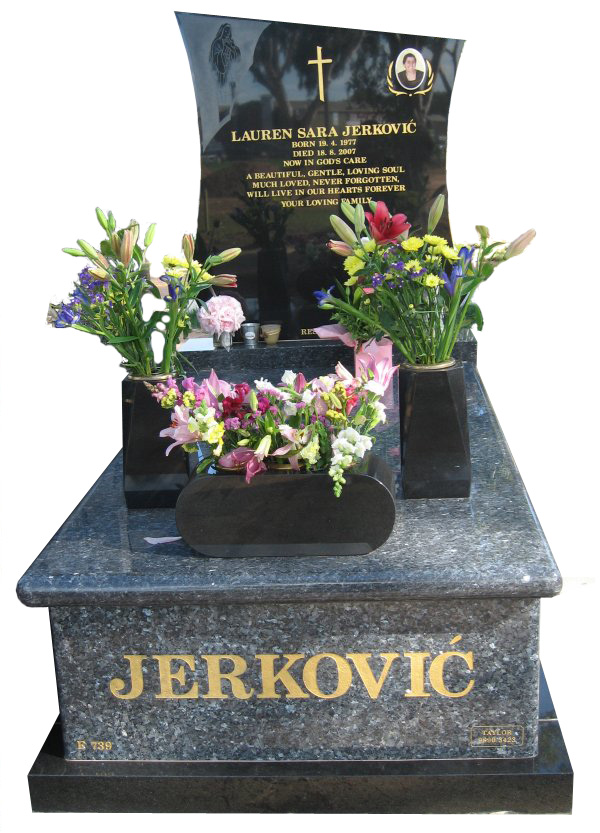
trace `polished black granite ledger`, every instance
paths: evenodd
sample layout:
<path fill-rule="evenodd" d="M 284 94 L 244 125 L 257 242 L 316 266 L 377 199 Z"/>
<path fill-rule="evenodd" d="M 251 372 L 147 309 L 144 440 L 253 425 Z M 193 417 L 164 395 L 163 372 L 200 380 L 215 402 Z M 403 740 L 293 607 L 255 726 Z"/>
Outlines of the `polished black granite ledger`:
<path fill-rule="evenodd" d="M 201 173 L 196 258 L 237 245 L 243 250 L 231 268 L 238 276 L 238 289 L 229 292 L 242 300 L 247 321 L 281 322 L 283 339 L 315 337 L 312 328 L 328 322 L 328 313 L 316 307 L 312 292 L 333 284 L 335 277 L 345 279 L 341 259 L 324 246 L 331 234 L 329 215 L 338 211 L 341 198 L 366 205 L 369 200 L 384 200 L 393 214 L 404 213 L 416 232 L 425 226 L 429 207 L 437 194 L 445 193 L 447 126 L 450 101 L 463 41 L 456 39 L 177 12 L 177 18 L 188 55 L 196 97 L 201 144 Z M 408 83 L 403 63 L 410 55 L 417 63 L 417 79 Z M 450 238 L 447 208 L 436 232 Z"/>
<path fill-rule="evenodd" d="M 481 813 L 568 814 L 572 809 L 573 772 L 543 672 L 540 681 L 539 720 L 539 751 L 535 758 L 516 760 L 435 761 L 429 760 L 396 762 L 366 761 L 312 763 L 294 762 L 261 763 L 183 762 L 91 762 L 65 761 L 59 722 L 54 726 L 28 775 L 33 812 L 127 812 L 272 813 L 435 814 Z"/>
<path fill-rule="evenodd" d="M 205 601 L 286 601 L 320 599 L 419 599 L 485 597 L 536 598 L 558 594 L 562 585 L 560 575 L 475 367 L 468 360 L 465 364 L 473 472 L 472 494 L 469 499 L 406 501 L 398 497 L 396 523 L 391 536 L 382 547 L 366 556 L 286 559 L 216 560 L 199 557 L 182 542 L 151 546 L 143 538 L 177 535 L 174 512 L 168 509 L 127 510 L 121 488 L 121 463 L 118 455 L 19 582 L 18 593 L 23 603 L 34 606 L 67 605 L 100 605 L 193 604 Z M 265 375 L 277 381 L 284 369 L 303 369 L 305 373 L 328 372 L 339 358 L 352 367 L 352 351 L 341 346 L 301 343 L 296 350 L 293 343 L 285 347 L 190 354 L 199 377 L 219 362 L 230 365 L 215 368 L 233 382 Z M 399 463 L 398 408 L 391 408 L 376 450 L 397 472 Z M 301 357 L 308 346 L 326 359 L 317 365 L 314 352 Z"/>

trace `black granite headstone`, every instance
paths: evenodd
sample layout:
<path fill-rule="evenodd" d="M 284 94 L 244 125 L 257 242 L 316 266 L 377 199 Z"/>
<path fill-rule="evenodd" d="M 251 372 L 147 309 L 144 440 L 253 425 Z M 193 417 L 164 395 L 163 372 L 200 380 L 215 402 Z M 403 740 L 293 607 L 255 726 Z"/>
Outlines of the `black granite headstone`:
<path fill-rule="evenodd" d="M 244 251 L 234 265 L 248 320 L 282 322 L 282 338 L 315 337 L 312 328 L 328 322 L 328 312 L 316 308 L 312 292 L 344 276 L 341 259 L 324 246 L 329 236 L 329 214 L 337 213 L 341 199 L 365 205 L 369 199 L 385 201 L 392 213 L 405 213 L 416 231 L 424 226 L 431 201 L 446 189 L 445 167 L 447 122 L 452 89 L 463 41 L 452 39 L 182 13 L 177 14 L 193 75 L 201 137 L 201 184 L 197 236 L 197 256 L 240 245 Z M 450 235 L 446 211 L 437 229 L 440 234 Z"/>

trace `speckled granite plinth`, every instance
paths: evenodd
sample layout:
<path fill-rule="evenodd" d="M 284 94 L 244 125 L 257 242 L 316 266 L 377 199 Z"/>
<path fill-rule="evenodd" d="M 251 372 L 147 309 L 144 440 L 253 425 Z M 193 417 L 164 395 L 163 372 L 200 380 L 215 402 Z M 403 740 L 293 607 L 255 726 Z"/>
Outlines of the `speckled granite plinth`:
<path fill-rule="evenodd" d="M 66 758 L 82 760 L 320 760 L 513 757 L 535 756 L 537 749 L 538 663 L 538 602 L 531 600 L 487 600 L 470 601 L 389 601 L 181 606 L 169 608 L 51 608 Z"/>
<path fill-rule="evenodd" d="M 181 541 L 152 547 L 144 538 L 177 535 L 172 509 L 127 510 L 121 492 L 121 460 L 117 457 L 19 583 L 18 593 L 25 605 L 50 606 L 66 757 L 73 759 L 191 761 L 303 761 L 400 760 L 409 758 L 526 759 L 537 754 L 538 599 L 560 592 L 560 577 L 466 346 L 461 346 L 466 378 L 473 475 L 470 499 L 396 501 L 396 523 L 387 543 L 366 556 L 217 558 L 201 557 Z M 229 363 L 218 372 L 234 381 L 265 376 L 276 382 L 288 367 L 311 375 L 328 372 L 338 359 L 351 366 L 352 353 L 344 347 L 314 344 L 190 355 L 200 377 L 217 361 Z M 394 407 L 378 435 L 376 449 L 399 478 L 397 383 Z"/>

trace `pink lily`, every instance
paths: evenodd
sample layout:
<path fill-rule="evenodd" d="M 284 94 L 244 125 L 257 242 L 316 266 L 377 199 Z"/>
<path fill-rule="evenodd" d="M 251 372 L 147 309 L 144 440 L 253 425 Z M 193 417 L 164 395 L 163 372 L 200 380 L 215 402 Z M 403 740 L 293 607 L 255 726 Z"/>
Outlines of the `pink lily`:
<path fill-rule="evenodd" d="M 399 365 L 393 365 L 391 360 L 388 355 L 384 358 L 378 359 L 371 355 L 367 355 L 363 354 L 360 358 L 360 362 L 363 377 L 369 379 L 363 387 L 379 395 L 383 395 L 388 387 L 395 373 L 397 372 Z M 373 374 L 372 378 L 370 372 Z"/>
<path fill-rule="evenodd" d="M 187 443 L 198 442 L 198 435 L 191 432 L 188 427 L 189 411 L 188 407 L 176 406 L 173 412 L 173 419 L 171 427 L 161 430 L 160 437 L 169 437 L 175 440 L 166 450 L 165 454 L 168 455 L 174 447 Z"/>
<path fill-rule="evenodd" d="M 302 393 L 307 385 L 306 379 L 302 372 L 299 372 L 296 377 L 294 384 L 294 388 L 297 393 Z"/>
<path fill-rule="evenodd" d="M 402 214 L 391 215 L 386 205 L 383 201 L 377 201 L 375 213 L 365 212 L 365 217 L 368 223 L 371 234 L 378 245 L 394 242 L 406 231 L 411 228 L 411 224 L 406 222 L 407 216 Z"/>
<path fill-rule="evenodd" d="M 247 483 L 250 484 L 252 477 L 266 469 L 266 465 L 262 462 L 262 456 L 258 455 L 253 449 L 243 448 L 238 448 L 219 458 L 218 464 L 224 468 L 235 468 L 242 465 L 246 465 L 246 474 L 245 478 Z"/>

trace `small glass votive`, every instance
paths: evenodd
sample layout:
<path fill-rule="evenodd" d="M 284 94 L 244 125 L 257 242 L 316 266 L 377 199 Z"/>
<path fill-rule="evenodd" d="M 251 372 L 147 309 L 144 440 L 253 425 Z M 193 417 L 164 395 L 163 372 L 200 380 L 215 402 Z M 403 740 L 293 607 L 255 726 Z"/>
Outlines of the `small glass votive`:
<path fill-rule="evenodd" d="M 259 334 L 259 323 L 246 322 L 241 325 L 244 342 L 246 347 L 255 348 L 257 345 Z"/>

